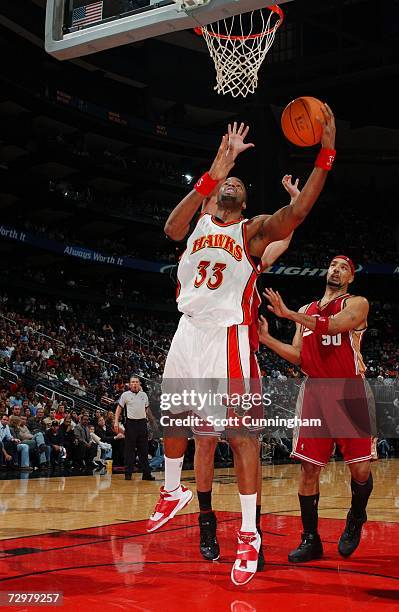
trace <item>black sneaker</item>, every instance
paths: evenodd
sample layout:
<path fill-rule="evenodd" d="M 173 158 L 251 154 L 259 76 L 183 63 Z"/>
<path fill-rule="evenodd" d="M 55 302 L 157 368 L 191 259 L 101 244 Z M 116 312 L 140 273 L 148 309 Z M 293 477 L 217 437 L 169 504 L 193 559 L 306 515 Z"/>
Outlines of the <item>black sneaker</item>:
<path fill-rule="evenodd" d="M 262 571 L 264 568 L 265 564 L 265 560 L 263 550 L 263 539 L 262 537 L 263 535 L 261 530 L 258 526 L 257 530 L 261 538 L 261 545 L 259 550 L 258 557 L 257 571 Z"/>
<path fill-rule="evenodd" d="M 346 525 L 345 529 L 340 538 L 338 545 L 338 550 L 342 557 L 349 557 L 356 549 L 360 543 L 362 527 L 367 520 L 367 516 L 365 512 L 363 517 L 359 519 L 353 517 L 351 509 L 349 511 L 347 517 Z"/>
<path fill-rule="evenodd" d="M 292 563 L 299 563 L 319 559 L 323 556 L 323 549 L 321 540 L 319 534 L 301 533 L 301 542 L 297 549 L 293 550 L 288 555 L 288 560 Z"/>
<path fill-rule="evenodd" d="M 200 551 L 204 559 L 211 561 L 216 561 L 220 556 L 220 550 L 216 535 L 217 521 L 214 512 L 204 514 L 200 514 L 198 518 L 200 530 Z"/>
<path fill-rule="evenodd" d="M 126 474 L 124 476 L 125 480 L 131 481 L 132 479 L 132 474 L 128 473 L 124 473 Z"/>
<path fill-rule="evenodd" d="M 142 480 L 153 481 L 155 480 L 155 477 L 150 473 L 148 474 L 143 474 L 142 479 Z"/>

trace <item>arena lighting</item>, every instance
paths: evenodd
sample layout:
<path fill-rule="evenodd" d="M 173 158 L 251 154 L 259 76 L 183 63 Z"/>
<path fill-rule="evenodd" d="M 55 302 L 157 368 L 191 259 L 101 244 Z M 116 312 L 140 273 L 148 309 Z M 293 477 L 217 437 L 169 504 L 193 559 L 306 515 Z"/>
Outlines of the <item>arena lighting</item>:
<path fill-rule="evenodd" d="M 184 178 L 186 183 L 189 184 L 191 183 L 194 177 L 191 174 L 187 173 L 185 174 L 183 174 L 183 178 Z"/>

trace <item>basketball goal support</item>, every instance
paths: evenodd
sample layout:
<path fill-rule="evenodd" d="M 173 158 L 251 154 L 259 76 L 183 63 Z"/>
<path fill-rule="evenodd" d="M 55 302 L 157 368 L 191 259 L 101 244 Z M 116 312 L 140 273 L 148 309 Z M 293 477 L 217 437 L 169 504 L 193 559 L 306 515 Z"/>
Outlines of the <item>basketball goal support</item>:
<path fill-rule="evenodd" d="M 45 48 L 48 53 L 61 60 L 75 58 L 104 50 L 172 32 L 188 29 L 194 29 L 225 18 L 245 12 L 272 5 L 273 1 L 265 0 L 204 0 L 188 0 L 184 1 L 162 0 L 156 3 L 152 3 L 142 11 L 116 19 L 100 21 L 75 31 L 65 31 L 65 8 L 67 0 L 47 0 L 46 13 L 45 40 Z M 280 5 L 291 0 L 280 0 Z"/>

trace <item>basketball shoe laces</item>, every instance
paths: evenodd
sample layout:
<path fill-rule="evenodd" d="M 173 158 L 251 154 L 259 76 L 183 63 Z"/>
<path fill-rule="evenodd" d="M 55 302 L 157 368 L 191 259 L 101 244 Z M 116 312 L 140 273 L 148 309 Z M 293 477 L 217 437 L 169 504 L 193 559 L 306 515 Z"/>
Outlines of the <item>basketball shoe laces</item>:
<path fill-rule="evenodd" d="M 170 505 L 168 504 L 175 502 L 177 505 L 178 501 L 178 498 L 175 499 L 171 498 L 174 491 L 172 492 L 161 490 L 160 493 L 160 498 L 157 503 L 154 510 L 152 516 L 156 516 L 156 513 L 166 514 L 170 509 Z M 180 485 L 177 489 L 181 488 L 181 492 L 184 492 L 185 488 Z"/>
<path fill-rule="evenodd" d="M 161 491 L 160 494 L 160 498 L 157 503 L 154 510 L 153 514 L 154 516 L 157 512 L 158 513 L 164 514 L 166 509 L 167 509 L 168 499 L 166 499 L 169 494 L 169 493 L 165 491 Z"/>
<path fill-rule="evenodd" d="M 247 569 L 247 561 L 257 561 L 258 557 L 258 553 L 252 545 L 253 542 L 256 541 L 256 534 L 240 532 L 240 531 L 236 533 L 241 542 L 238 546 L 237 553 L 237 557 L 240 561 L 240 569 L 244 570 Z M 252 549 L 247 549 L 249 545 Z"/>

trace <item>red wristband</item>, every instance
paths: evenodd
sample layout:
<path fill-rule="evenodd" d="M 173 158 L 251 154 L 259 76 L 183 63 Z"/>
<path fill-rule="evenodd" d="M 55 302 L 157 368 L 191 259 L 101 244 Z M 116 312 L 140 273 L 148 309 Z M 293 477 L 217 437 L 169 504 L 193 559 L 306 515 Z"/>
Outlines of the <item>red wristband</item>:
<path fill-rule="evenodd" d="M 315 166 L 323 169 L 329 171 L 332 169 L 333 163 L 335 159 L 336 154 L 336 150 L 332 149 L 322 148 L 319 153 L 315 163 Z"/>
<path fill-rule="evenodd" d="M 210 195 L 218 183 L 220 181 L 213 179 L 207 171 L 197 182 L 194 187 L 197 192 L 206 197 Z"/>
<path fill-rule="evenodd" d="M 329 318 L 327 317 L 316 317 L 316 320 L 315 333 L 319 335 L 326 335 L 328 334 L 329 322 Z"/>

